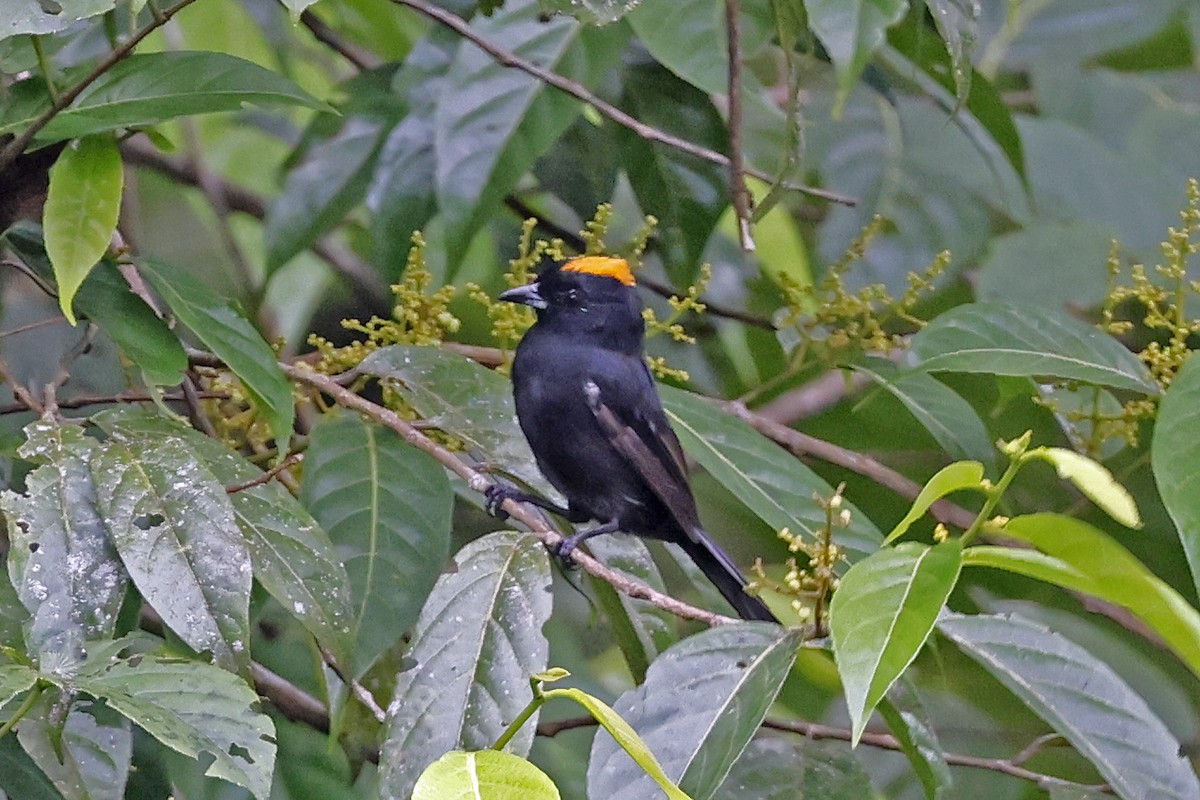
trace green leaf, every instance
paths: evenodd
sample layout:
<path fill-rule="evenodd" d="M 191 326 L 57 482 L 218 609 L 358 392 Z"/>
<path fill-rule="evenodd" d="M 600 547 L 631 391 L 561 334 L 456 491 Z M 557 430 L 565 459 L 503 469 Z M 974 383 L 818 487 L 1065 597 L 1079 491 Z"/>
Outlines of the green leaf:
<path fill-rule="evenodd" d="M 559 800 L 560 795 L 555 785 L 547 775 L 527 760 L 510 753 L 491 750 L 484 750 L 475 752 L 451 751 L 433 763 L 422 773 L 413 790 L 412 800 Z"/>
<path fill-rule="evenodd" d="M 111 136 L 89 136 L 66 146 L 51 170 L 43 220 L 46 250 L 54 267 L 60 306 L 69 323 L 76 324 L 72 300 L 92 268 L 106 252 L 116 227 L 121 205 L 124 175 L 121 157 L 115 141 Z"/>
<path fill-rule="evenodd" d="M 874 53 L 885 42 L 887 29 L 902 19 L 908 7 L 906 0 L 805 0 L 810 27 L 827 52 L 835 67 L 840 95 L 845 98 Z"/>
<path fill-rule="evenodd" d="M 351 414 L 326 416 L 311 432 L 301 493 L 302 502 L 331 537 L 349 577 L 353 605 L 352 640 L 355 644 L 353 675 L 361 676 L 382 653 L 395 644 L 412 627 L 449 554 L 453 494 L 443 468 L 431 457 L 404 442 L 396 433 Z"/>
<path fill-rule="evenodd" d="M 22 749 L 15 736 L 0 737 L 0 789 L 7 793 L 8 798 L 24 800 L 63 800 L 62 796 L 42 770 Z"/>
<path fill-rule="evenodd" d="M 68 673 L 83 659 L 86 640 L 111 637 L 129 578 L 111 542 L 105 518 L 98 508 L 96 489 L 89 468 L 97 449 L 95 442 L 84 435 L 81 427 L 37 420 L 24 428 L 27 439 L 18 452 L 25 458 L 41 465 L 28 474 L 24 496 L 6 490 L 0 497 L 0 506 L 8 525 L 9 550 L 6 564 L 12 584 L 31 617 L 25 632 L 27 651 L 44 673 Z"/>
<path fill-rule="evenodd" d="M 564 688 L 545 691 L 546 698 L 560 698 L 571 699 L 583 706 L 622 749 L 666 795 L 671 800 L 692 800 L 689 796 L 675 785 L 666 775 L 654 754 L 633 728 L 611 707 L 594 696 L 575 688 Z"/>
<path fill-rule="evenodd" d="M 350 626 L 352 617 L 349 582 L 344 568 L 327 533 L 286 488 L 274 480 L 229 494 L 234 512 L 249 551 L 255 579 L 331 653 L 339 664 L 349 664 L 351 648 Z M 120 432 L 131 440 L 140 439 L 149 450 L 164 436 L 179 437 L 225 487 L 242 485 L 264 475 L 261 470 L 211 437 L 155 413 L 126 408 L 109 410 L 93 417 L 93 422 L 109 433 Z"/>
<path fill-rule="evenodd" d="M 1087 593 L 1126 608 L 1155 631 L 1192 671 L 1200 678 L 1200 613 L 1171 586 L 1158 577 L 1116 541 L 1101 531 L 1086 523 L 1064 515 L 1041 513 L 1012 518 L 1004 529 L 1004 534 L 1028 542 L 1059 562 L 1049 572 L 1041 562 L 1030 568 L 1024 553 L 1016 550 L 1006 551 L 1007 563 L 992 565 L 1051 581 L 1066 588 Z M 976 548 L 969 548 L 966 555 L 973 555 Z"/>
<path fill-rule="evenodd" d="M 825 525 L 825 513 L 813 498 L 814 494 L 829 498 L 834 490 L 805 465 L 742 421 L 690 393 L 664 386 L 659 389 L 667 414 L 686 452 L 770 527 L 776 530 L 786 528 L 816 538 Z M 835 536 L 839 544 L 860 555 L 872 552 L 878 547 L 879 534 L 868 518 L 847 502 L 852 514 L 851 528 L 837 530 Z"/>
<path fill-rule="evenodd" d="M 1018 617 L 953 615 L 939 621 L 938 629 L 987 670 L 1091 761 L 1119 796 L 1127 798 L 1148 797 L 1164 800 L 1200 797 L 1200 782 L 1182 753 L 1178 741 L 1135 692 L 1106 665 L 1064 637 Z"/>
<path fill-rule="evenodd" d="M 21 664 L 2 664 L 0 668 L 0 708 L 19 694 L 33 687 L 38 678 L 38 673 L 29 667 Z"/>
<path fill-rule="evenodd" d="M 899 400 L 953 459 L 991 460 L 996 454 L 986 427 L 972 406 L 957 393 L 933 377 L 923 372 L 902 372 L 887 359 L 871 358 L 864 364 L 853 365 L 854 370 L 865 374 Z"/>
<path fill-rule="evenodd" d="M 921 518 L 936 501 L 954 492 L 966 489 L 983 490 L 984 468 L 981 463 L 969 461 L 960 461 L 946 466 L 928 480 L 914 501 L 909 511 L 884 540 L 885 546 L 904 534 L 915 521 Z"/>
<path fill-rule="evenodd" d="M 1045 376 L 1125 389 L 1153 396 L 1159 392 L 1143 363 L 1118 341 L 1092 326 L 1063 314 L 1030 306 L 1021 308 L 997 303 L 974 303 L 960 306 L 938 316 L 911 339 L 911 350 L 921 368 L 929 372 L 950 371 L 1036 377 Z"/>
<path fill-rule="evenodd" d="M 285 452 L 291 437 L 295 411 L 290 386 L 278 366 L 275 354 L 249 322 L 230 305 L 190 274 L 148 259 L 140 265 L 142 272 L 181 321 L 230 368 L 243 384 L 258 410 L 268 421 L 279 453 Z"/>
<path fill-rule="evenodd" d="M 1130 528 L 1140 528 L 1142 523 L 1135 501 L 1127 489 L 1115 480 L 1110 471 L 1101 464 L 1084 455 L 1068 449 L 1053 447 L 1041 447 L 1029 451 L 1028 456 L 1039 457 L 1053 464 L 1060 477 L 1070 481 L 1086 496 L 1118 522 Z"/>
<path fill-rule="evenodd" d="M 911 711 L 899 708 L 884 697 L 877 708 L 921 783 L 927 800 L 939 800 L 953 784 L 953 779 L 942 748 L 931 726 Z"/>
<path fill-rule="evenodd" d="M 282 190 L 270 205 L 265 222 L 264 236 L 267 252 L 267 272 L 272 273 L 309 246 L 330 229 L 340 224 L 345 217 L 365 196 L 382 134 L 378 122 L 351 117 L 336 135 L 312 148 L 299 165 L 289 172 Z"/>
<path fill-rule="evenodd" d="M 971 58 L 978 32 L 978 19 L 981 8 L 969 0 L 925 0 L 925 4 L 944 43 L 949 59 L 955 92 L 959 104 L 966 102 L 970 95 L 972 72 Z"/>
<path fill-rule="evenodd" d="M 511 383 L 507 378 L 463 356 L 435 348 L 414 346 L 393 346 L 379 349 L 362 361 L 358 372 L 391 381 L 398 392 L 425 419 L 458 438 L 481 458 L 497 465 L 529 487 L 547 496 L 556 496 L 553 489 L 541 474 L 516 420 Z"/>
<path fill-rule="evenodd" d="M 381 751 L 381 797 L 408 797 L 423 770 L 445 753 L 457 749 L 483 749 L 494 743 L 530 700 L 529 676 L 545 669 L 549 643 L 541 631 L 551 612 L 550 570 L 544 547 L 531 535 L 502 530 L 470 543 L 455 555 L 456 570 L 442 576 L 421 613 L 408 654 L 412 667 L 399 673 L 388 717 L 386 738 Z M 527 754 L 534 735 L 535 718 L 521 728 L 508 747 L 518 755 Z"/>
<path fill-rule="evenodd" d="M 65 30 L 78 21 L 108 12 L 115 6 L 115 0 L 75 0 L 62 4 L 45 4 L 23 0 L 0 0 L 0 18 L 5 21 L 0 31 L 0 40 L 23 34 L 48 34 Z"/>
<path fill-rule="evenodd" d="M 274 729 L 269 717 L 256 710 L 260 700 L 251 688 L 235 675 L 207 664 L 161 656 L 147 656 L 136 659 L 114 661 L 104 658 L 90 674 L 80 673 L 68 687 L 102 699 L 167 747 L 192 758 L 213 759 L 205 772 L 248 789 L 258 800 L 268 800 L 275 759 Z"/>
<path fill-rule="evenodd" d="M 104 705 L 87 700 L 70 702 L 69 710 L 54 707 L 63 700 L 45 695 L 39 703 L 18 725 L 17 734 L 21 745 L 52 781 L 67 800 L 122 800 L 126 795 L 126 785 L 131 766 L 133 737 L 128 720 Z M 58 718 L 66 710 L 65 721 Z"/>
<path fill-rule="evenodd" d="M 283 4 L 288 10 L 292 23 L 295 24 L 299 22 L 301 16 L 306 9 L 315 4 L 318 0 L 281 0 Z"/>
<path fill-rule="evenodd" d="M 736 763 L 715 797 L 722 800 L 862 800 L 879 796 L 870 778 L 854 755 L 841 743 L 792 736 L 787 738 L 760 737 L 753 740 Z"/>
<path fill-rule="evenodd" d="M 913 660 L 927 639 L 958 577 L 962 562 L 962 549 L 957 539 L 930 547 L 912 541 L 884 549 L 854 565 L 843 577 L 830 605 L 830 621 L 834 652 L 844 687 L 853 730 L 852 744 L 856 744 L 869 720 L 870 712 Z"/>
<path fill-rule="evenodd" d="M 249 626 L 248 611 L 252 572 L 249 555 L 225 488 L 179 437 L 163 437 L 148 448 L 144 439 L 115 433 L 90 463 L 100 511 L 110 530 L 111 540 L 141 596 L 158 612 L 167 626 L 198 652 L 210 651 L 216 664 L 227 669 L 249 671 Z"/>
<path fill-rule="evenodd" d="M 1175 524 L 1195 585 L 1200 593 L 1200 438 L 1195 436 L 1200 409 L 1200 358 L 1189 358 L 1179 370 L 1162 399 L 1154 429 L 1151 451 L 1151 465 L 1162 501 Z"/>
<path fill-rule="evenodd" d="M 980 265 L 976 292 L 980 300 L 1004 302 L 1023 307 L 1037 305 L 1057 310 L 1071 305 L 1090 308 L 1098 306 L 1103 302 L 1106 291 L 1106 264 L 1113 237 L 1112 231 L 1086 220 L 1071 219 L 1062 221 L 1035 220 L 1019 229 L 990 239 L 987 252 Z"/>
<path fill-rule="evenodd" d="M 653 661 L 643 685 L 620 696 L 612 709 L 636 731 L 661 764 L 665 775 L 696 800 L 710 799 L 757 730 L 791 668 L 801 641 L 799 633 L 763 623 L 740 623 L 706 630 L 672 646 Z M 588 796 L 617 800 L 639 800 L 656 796 L 657 785 L 610 734 L 598 732 L 593 742 L 588 771 Z"/>
<path fill-rule="evenodd" d="M 333 110 L 282 76 L 241 58 L 217 52 L 161 52 L 130 55 L 107 71 L 39 132 L 36 142 L 47 143 L 132 127 L 144 127 L 181 116 L 241 110 L 247 105 L 296 105 L 324 111 Z M 50 106 L 41 77 L 35 77 L 13 88 L 28 101 L 11 103 L 0 117 L 0 134 L 24 130 Z"/>

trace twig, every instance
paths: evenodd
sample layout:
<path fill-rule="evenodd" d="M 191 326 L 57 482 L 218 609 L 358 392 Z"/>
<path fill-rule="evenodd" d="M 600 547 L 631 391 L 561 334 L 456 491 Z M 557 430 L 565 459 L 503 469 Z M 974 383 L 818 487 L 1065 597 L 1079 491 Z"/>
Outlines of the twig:
<path fill-rule="evenodd" d="M 112 51 L 104 58 L 83 78 L 54 99 L 50 107 L 33 121 L 29 127 L 0 150 L 0 174 L 4 171 L 54 118 L 67 107 L 87 88 L 117 63 L 129 55 L 146 36 L 164 25 L 176 14 L 196 0 L 181 0 L 158 15 L 143 28 L 137 31 L 129 40 Z"/>
<path fill-rule="evenodd" d="M 28 388 L 16 382 L 13 378 L 7 361 L 0 355 L 0 383 L 7 383 L 11 388 L 12 393 L 23 409 L 33 411 L 40 415 L 45 411 L 40 401 L 30 392 Z"/>
<path fill-rule="evenodd" d="M 847 377 L 842 370 L 831 370 L 819 377 L 784 393 L 755 409 L 755 413 L 778 423 L 786 424 L 815 416 L 842 401 L 849 394 L 867 387 L 872 383 L 871 378 L 864 373 L 854 372 Z"/>
<path fill-rule="evenodd" d="M 212 422 L 204 412 L 200 404 L 199 377 L 194 370 L 189 369 L 185 375 L 181 386 L 183 398 L 188 409 L 189 418 L 193 426 L 210 438 L 220 439 Z"/>
<path fill-rule="evenodd" d="M 303 453 L 295 452 L 289 455 L 281 462 L 267 471 L 246 482 L 225 487 L 228 494 L 233 494 L 268 482 L 287 469 L 297 464 L 304 459 Z"/>
<path fill-rule="evenodd" d="M 730 170 L 730 189 L 733 209 L 737 218 L 740 244 L 743 251 L 752 252 L 756 249 L 751 224 L 751 197 L 746 185 L 742 141 L 742 124 L 743 120 L 741 87 L 740 0 L 725 0 L 728 66 L 728 121 L 730 152 L 729 158 Z"/>
<path fill-rule="evenodd" d="M 342 57 L 360 71 L 368 71 L 381 66 L 384 62 L 374 54 L 350 43 L 345 40 L 309 9 L 304 11 L 300 17 L 300 23 L 310 31 L 316 40 L 327 46 Z"/>
<path fill-rule="evenodd" d="M 642 122 L 592 93 L 583 85 L 537 65 L 481 37 L 466 21 L 450 12 L 422 0 L 390 0 L 394 3 L 406 6 L 453 30 L 489 55 L 501 66 L 517 69 L 592 106 L 597 112 L 646 140 L 667 145 L 706 161 L 726 168 L 730 167 L 730 159 L 723 154 L 671 134 Z M 789 187 L 812 196 L 850 206 L 856 203 L 855 199 L 827 190 L 795 184 Z M 770 182 L 774 180 L 764 172 L 747 169 L 746 173 Z"/>
<path fill-rule="evenodd" d="M 373 716 L 380 724 L 384 724 L 386 720 L 386 713 L 369 690 L 358 681 L 348 675 L 344 672 L 331 652 L 321 646 L 320 651 L 324 661 L 343 683 L 349 687 L 353 695 Z"/>
<path fill-rule="evenodd" d="M 398 433 L 407 443 L 427 453 L 464 480 L 472 490 L 482 493 L 491 485 L 491 481 L 392 411 L 357 395 L 328 376 L 282 362 L 280 367 L 290 379 L 310 386 L 331 397 L 341 406 L 355 410 Z M 618 573 L 585 553 L 576 550 L 572 558 L 584 571 L 608 583 L 628 596 L 645 600 L 682 618 L 696 620 L 712 626 L 736 622 L 733 618 L 693 606 Z M 547 525 L 533 509 L 512 500 L 506 500 L 503 507 L 512 517 L 525 525 L 548 548 L 557 545 L 563 537 Z M 214 363 L 210 355 L 193 351 L 188 354 L 199 363 Z"/>
<path fill-rule="evenodd" d="M 4 338 L 10 336 L 26 332 L 44 326 L 56 323 L 65 322 L 65 318 L 59 313 L 54 316 L 20 326 L 4 331 L 0 331 L 0 338 Z"/>
<path fill-rule="evenodd" d="M 330 729 L 330 719 L 326 707 L 317 699 L 257 662 L 251 662 L 251 675 L 258 693 L 269 701 L 288 719 L 306 724 L 323 733 L 328 733 Z"/>
<path fill-rule="evenodd" d="M 147 393 L 137 392 L 123 392 L 113 394 L 80 396 L 57 400 L 57 406 L 61 409 L 76 409 L 92 405 L 127 403 L 153 402 L 154 398 Z M 4 415 L 22 412 L 29 410 L 29 406 L 19 402 L 4 405 L 0 405 L 0 415 Z M 201 392 L 198 396 L 205 399 L 229 399 L 229 394 L 220 392 Z M 169 402 L 178 402 L 186 400 L 181 394 L 164 395 L 163 399 Z"/>

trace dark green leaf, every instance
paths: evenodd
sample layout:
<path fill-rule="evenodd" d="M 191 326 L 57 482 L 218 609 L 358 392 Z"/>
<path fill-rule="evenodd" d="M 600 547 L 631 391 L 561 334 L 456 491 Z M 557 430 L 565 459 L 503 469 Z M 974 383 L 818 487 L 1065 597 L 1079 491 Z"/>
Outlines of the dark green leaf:
<path fill-rule="evenodd" d="M 825 513 L 813 498 L 814 494 L 826 497 L 833 495 L 833 489 L 801 462 L 740 420 L 692 394 L 667 387 L 660 387 L 664 406 L 686 452 L 770 527 L 776 530 L 787 528 L 812 540 L 826 525 Z M 881 537 L 868 518 L 847 502 L 852 514 L 851 528 L 835 530 L 835 538 L 839 544 L 858 554 L 874 552 Z"/>
<path fill-rule="evenodd" d="M 511 753 L 491 750 L 483 750 L 475 752 L 452 751 L 438 759 L 423 772 L 413 790 L 412 800 L 443 800 L 460 797 L 476 797 L 480 800 L 559 800 L 560 794 L 548 776 L 530 762 Z"/>
<path fill-rule="evenodd" d="M 1144 394 L 1156 395 L 1159 391 L 1142 362 L 1119 342 L 1092 326 L 1064 314 L 1034 307 L 1018 307 L 1002 304 L 975 303 L 959 306 L 937 317 L 911 339 L 911 349 L 921 368 L 930 372 L 952 371 L 1037 377 L 1046 376 L 1126 389 Z"/>
<path fill-rule="evenodd" d="M 369 424 L 356 415 L 327 416 L 312 431 L 300 499 L 329 535 L 349 577 L 353 605 L 351 635 L 355 645 L 353 674 L 360 677 L 381 654 L 396 643 L 414 622 L 448 556 L 452 494 L 444 469 L 428 455 L 408 445 L 391 430 Z"/>
<path fill-rule="evenodd" d="M 233 674 L 206 664 L 160 656 L 144 656 L 137 660 L 99 661 L 90 673 L 82 673 L 71 682 L 71 687 L 101 699 L 168 747 L 190 757 L 212 759 L 205 773 L 249 789 L 257 800 L 268 799 L 276 754 L 273 725 L 268 717 L 256 710 L 260 699 L 248 685 Z"/>
<path fill-rule="evenodd" d="M 107 251 L 118 220 L 121 204 L 124 174 L 120 153 L 112 136 L 102 135 L 83 138 L 66 146 L 51 170 L 43 220 L 46 251 L 54 268 L 60 307 L 70 323 L 75 324 L 73 300 L 77 291 L 93 267 Z"/>
<path fill-rule="evenodd" d="M 529 676 L 545 669 L 549 645 L 541 630 L 551 613 L 550 570 L 544 547 L 532 535 L 513 532 L 494 532 L 466 546 L 455 556 L 456 570 L 441 577 L 421 613 L 408 656 L 413 666 L 399 674 L 388 716 L 387 735 L 381 751 L 381 796 L 407 798 L 421 773 L 438 758 L 452 750 L 490 747 L 530 700 Z M 526 755 L 533 739 L 536 717 L 520 729 L 506 749 L 518 755 Z"/>
<path fill-rule="evenodd" d="M 939 800 L 953 784 L 953 779 L 942 748 L 927 719 L 912 712 L 896 706 L 886 698 L 878 704 L 878 710 L 921 783 L 927 800 Z"/>
<path fill-rule="evenodd" d="M 275 354 L 250 323 L 229 304 L 189 274 L 154 261 L 147 261 L 142 266 L 142 271 L 181 321 L 232 370 L 241 381 L 262 415 L 268 420 L 279 451 L 285 452 L 291 437 L 295 411 L 290 386 L 278 366 Z"/>
<path fill-rule="evenodd" d="M 23 496 L 7 490 L 0 498 L 0 505 L 8 524 L 8 535 L 11 545 L 7 560 L 9 575 L 25 607 L 32 614 L 25 635 L 28 652 L 43 672 L 68 674 L 83 658 L 85 641 L 111 636 L 129 579 L 109 538 L 109 529 L 97 503 L 96 488 L 89 468 L 98 447 L 79 427 L 38 420 L 25 428 L 27 440 L 19 452 L 25 458 L 40 464 L 26 479 L 27 492 Z"/>
<path fill-rule="evenodd" d="M 100 510 L 111 531 L 111 539 L 138 591 L 173 631 L 198 652 L 211 652 L 216 664 L 229 669 L 249 670 L 249 628 L 248 609 L 252 572 L 249 555 L 225 488 L 179 436 L 159 437 L 152 448 L 141 438 L 124 436 L 118 431 L 90 461 Z"/>
<path fill-rule="evenodd" d="M 939 622 L 939 630 L 1013 692 L 1096 766 L 1118 795 L 1127 798 L 1151 797 L 1163 800 L 1187 800 L 1200 795 L 1200 782 L 1180 749 L 1179 742 L 1136 693 L 1105 664 L 1060 635 L 1015 616 L 966 616 L 953 614 Z"/>
<path fill-rule="evenodd" d="M 1163 397 L 1155 426 L 1151 450 L 1151 463 L 1160 495 L 1176 527 L 1196 587 L 1200 592 L 1200 438 L 1194 436 L 1200 411 L 1200 358 L 1189 358 L 1180 369 Z"/>
<path fill-rule="evenodd" d="M 310 150 L 302 163 L 289 173 L 282 190 L 272 203 L 266 215 L 264 235 L 267 252 L 267 271 L 274 272 L 298 253 L 311 246 L 316 239 L 338 224 L 365 196 L 381 135 L 379 123 L 351 117 L 336 135 Z"/>
<path fill-rule="evenodd" d="M 855 564 L 844 576 L 830 606 L 830 624 L 835 656 L 845 690 L 855 743 L 861 735 L 875 706 L 914 659 L 927 639 L 958 577 L 962 562 L 962 549 L 957 539 L 933 547 L 908 541 L 893 548 L 886 548 Z"/>
<path fill-rule="evenodd" d="M 128 719 L 99 703 L 77 700 L 72 702 L 60 730 L 52 720 L 56 714 L 55 703 L 48 697 L 43 697 L 39 704 L 20 722 L 17 731 L 20 744 L 53 782 L 67 800 L 123 800 L 131 764 L 132 752 L 132 733 Z"/>
<path fill-rule="evenodd" d="M 568 14 L 583 22 L 596 25 L 607 25 L 622 18 L 638 5 L 639 0 L 538 0 L 540 8 L 546 13 L 557 13 Z"/>
<path fill-rule="evenodd" d="M 1018 230 L 992 239 L 986 256 L 979 268 L 979 279 L 976 289 L 980 300 L 1004 302 L 1022 306 L 1035 305 L 1057 309 L 1070 305 L 1089 308 L 1100 304 L 1104 299 L 1107 276 L 1107 258 L 1112 242 L 1112 231 L 1083 220 L 1074 219 L 1061 222 L 1039 220 Z"/>
<path fill-rule="evenodd" d="M 22 749 L 15 736 L 0 737 L 0 788 L 12 800 L 63 800 L 62 796 L 42 770 L 38 766 Z"/>
<path fill-rule="evenodd" d="M 728 776 L 714 796 L 714 800 L 860 800 L 877 796 L 870 778 L 853 754 L 842 743 L 817 741 L 801 737 L 779 738 L 759 737 L 752 741 L 734 765 Z"/>
<path fill-rule="evenodd" d="M 22 34 L 43 34 L 54 33 L 65 30 L 78 21 L 110 11 L 115 6 L 115 0 L 74 0 L 61 4 L 54 3 L 46 4 L 24 0 L 0 0 L 0 20 L 5 20 L 0 29 L 0 40 Z M 58 13 L 50 13 L 55 7 L 59 9 Z"/>
<path fill-rule="evenodd" d="M 949 59 L 955 94 L 960 104 L 966 101 L 970 94 L 973 69 L 971 63 L 971 58 L 978 32 L 979 6 L 970 0 L 924 0 L 935 25 L 944 42 Z"/>
<path fill-rule="evenodd" d="M 245 104 L 288 104 L 329 111 L 329 107 L 305 92 L 283 76 L 240 58 L 218 52 L 159 52 L 132 55 L 119 62 L 83 91 L 69 107 L 59 114 L 38 134 L 37 142 L 51 142 L 131 127 L 144 127 L 177 117 L 206 113 L 241 110 Z M 23 130 L 49 106 L 41 77 L 28 79 L 24 102 L 13 102 L 0 117 L 0 134 Z"/>
<path fill-rule="evenodd" d="M 669 648 L 652 663 L 643 685 L 622 695 L 612 708 L 634 728 L 661 763 L 665 774 L 696 800 L 711 798 L 759 727 L 791 667 L 800 643 L 800 633 L 763 623 L 743 623 L 706 630 Z M 655 784 L 607 733 L 598 732 L 593 742 L 588 774 L 588 796 L 619 800 L 640 800 L 657 795 Z"/>
<path fill-rule="evenodd" d="M 19 694 L 33 687 L 38 678 L 37 672 L 23 664 L 5 664 L 0 666 L 0 707 L 4 706 L 10 700 Z"/>
<path fill-rule="evenodd" d="M 907 7 L 905 0 L 805 0 L 810 27 L 827 52 L 836 69 L 840 94 L 845 97 L 877 49 L 885 42 L 887 29 L 902 19 Z"/>
<path fill-rule="evenodd" d="M 255 578 L 342 664 L 349 664 L 351 648 L 350 628 L 352 612 L 348 577 L 328 535 L 285 487 L 272 480 L 229 494 L 236 517 L 247 544 Z M 92 421 L 110 433 L 118 431 L 152 449 L 163 436 L 180 437 L 224 487 L 242 485 L 262 476 L 262 471 L 212 438 L 158 414 L 125 408 L 101 412 Z"/>

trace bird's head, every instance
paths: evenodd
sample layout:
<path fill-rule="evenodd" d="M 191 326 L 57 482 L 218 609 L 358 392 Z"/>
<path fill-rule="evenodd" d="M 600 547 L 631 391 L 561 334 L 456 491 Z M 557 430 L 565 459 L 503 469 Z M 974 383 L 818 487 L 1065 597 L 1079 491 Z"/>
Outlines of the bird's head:
<path fill-rule="evenodd" d="M 498 299 L 530 306 L 537 311 L 539 324 L 567 330 L 575 334 L 596 333 L 607 334 L 624 340 L 632 334 L 639 343 L 643 330 L 642 305 L 630 267 L 624 259 L 604 256 L 584 256 L 542 270 L 535 282 L 503 292 Z"/>

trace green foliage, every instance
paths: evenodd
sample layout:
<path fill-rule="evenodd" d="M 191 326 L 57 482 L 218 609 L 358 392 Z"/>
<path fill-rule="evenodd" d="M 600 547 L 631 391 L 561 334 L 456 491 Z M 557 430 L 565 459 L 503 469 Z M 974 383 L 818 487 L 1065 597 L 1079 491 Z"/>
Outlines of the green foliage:
<path fill-rule="evenodd" d="M 567 798 L 1018 797 L 1195 798 L 1200 730 L 1200 448 L 1196 445 L 1200 140 L 1196 14 L 1185 0 L 1054 0 L 1036 3 L 876 0 L 451 0 L 72 2 L 0 0 L 0 313 L 0 796 L 15 798 Z M 647 362 L 688 459 L 703 521 L 787 625 L 730 624 L 710 586 L 670 547 L 621 535 L 590 540 L 582 571 L 555 569 L 543 546 L 571 525 L 550 513 L 529 533 L 488 519 L 482 492 L 497 480 L 556 499 L 517 426 L 506 369 L 534 311 L 494 299 L 553 260 L 612 252 L 630 259 L 646 306 Z M 756 202 L 745 214 L 730 203 L 744 179 Z M 876 749 L 899 751 L 881 772 Z"/>

